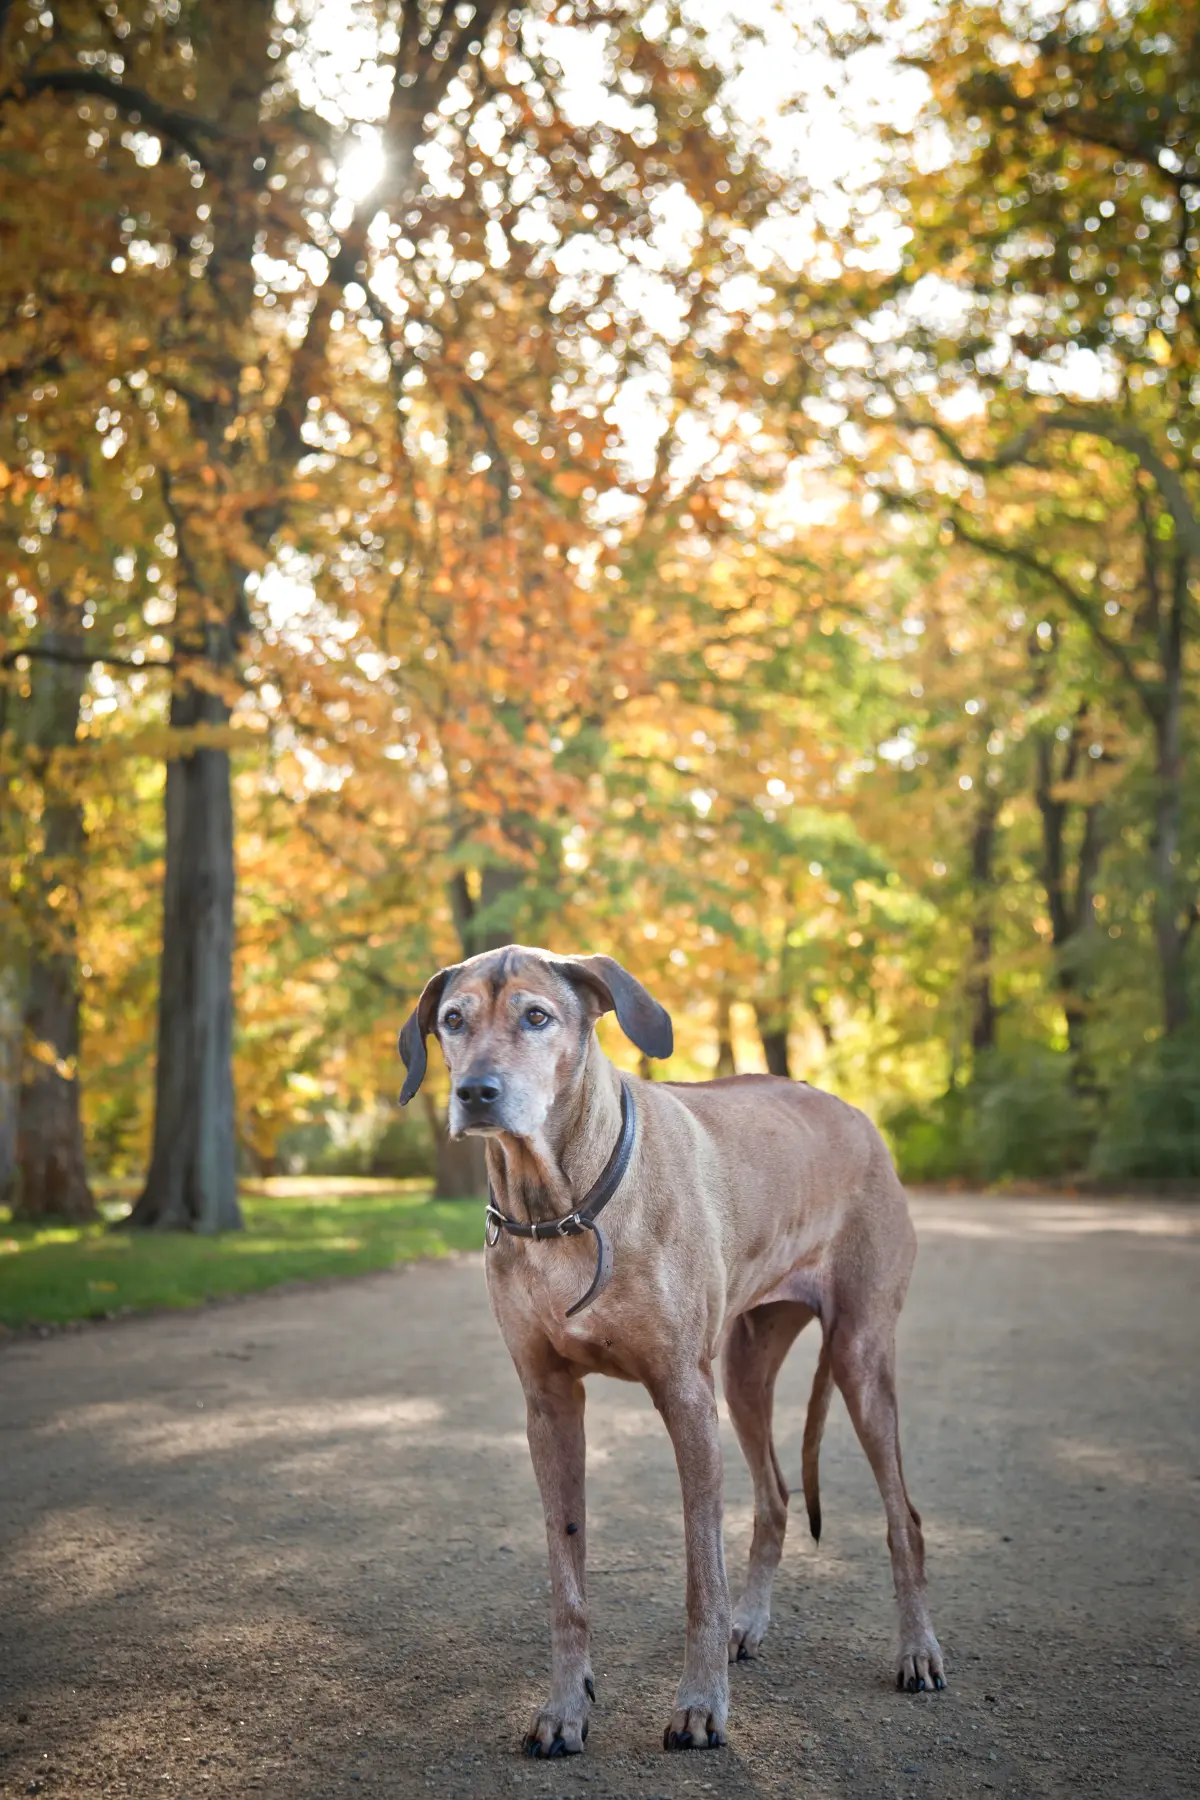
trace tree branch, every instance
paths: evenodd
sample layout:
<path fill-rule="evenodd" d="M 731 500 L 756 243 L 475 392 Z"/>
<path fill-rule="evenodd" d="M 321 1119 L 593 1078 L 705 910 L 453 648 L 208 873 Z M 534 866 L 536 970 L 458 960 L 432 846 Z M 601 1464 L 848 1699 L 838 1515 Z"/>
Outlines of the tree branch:
<path fill-rule="evenodd" d="M 0 93 L 0 107 L 13 99 L 32 98 L 43 92 L 92 96 L 115 104 L 127 117 L 136 114 L 141 122 L 171 141 L 202 165 L 207 165 L 207 156 L 201 141 L 225 136 L 221 127 L 200 117 L 163 105 L 143 90 L 119 82 L 97 70 L 81 69 L 63 69 L 26 73 L 14 84 Z"/>
<path fill-rule="evenodd" d="M 998 450 L 994 455 L 985 457 L 972 456 L 967 453 L 950 430 L 934 418 L 918 418 L 897 409 L 897 422 L 903 429 L 911 431 L 927 431 L 944 447 L 961 466 L 974 473 L 984 474 L 1000 472 L 1016 465 L 1028 465 L 1030 452 L 1040 435 L 1039 426 L 1031 426 Z"/>
<path fill-rule="evenodd" d="M 1200 557 L 1200 519 L 1192 505 L 1180 473 L 1162 458 L 1144 433 L 1102 413 L 1072 414 L 1048 415 L 1043 428 L 1047 430 L 1060 430 L 1101 437 L 1131 454 L 1154 480 L 1172 516 L 1180 546 L 1188 557 Z"/>
<path fill-rule="evenodd" d="M 34 361 L 10 365 L 0 372 L 0 401 L 6 400 L 27 381 L 47 376 L 56 377 L 62 374 L 63 366 L 59 350 L 54 349 Z"/>
<path fill-rule="evenodd" d="M 415 152 L 421 138 L 424 118 L 436 109 L 455 75 L 461 75 L 471 42 L 484 39 L 499 8 L 499 0 L 476 0 L 473 16 L 448 34 L 445 56 L 435 58 L 428 42 L 413 41 L 414 57 L 403 37 L 396 57 L 383 140 L 388 170 L 379 186 L 358 202 L 336 250 L 325 250 L 329 270 L 316 295 L 300 343 L 296 346 L 286 387 L 276 409 L 272 438 L 273 453 L 280 456 L 304 454 L 302 430 L 308 398 L 325 372 L 332 315 L 347 285 L 357 281 L 366 289 L 367 235 L 372 219 L 381 208 L 397 213 L 409 194 L 415 171 Z M 433 48 L 441 39 L 445 12 L 433 30 Z"/>
<path fill-rule="evenodd" d="M 947 521 L 956 538 L 985 554 L 1010 563 L 1037 577 L 1058 592 L 1070 609 L 1083 623 L 1095 641 L 1118 667 L 1126 680 L 1137 694 L 1152 721 L 1157 717 L 1158 701 L 1154 691 L 1140 677 L 1127 647 L 1104 631 L 1086 597 L 1052 565 L 1019 546 L 1011 545 L 973 531 L 959 513 L 952 513 Z"/>
<path fill-rule="evenodd" d="M 978 76 L 970 85 L 979 108 L 998 115 L 1006 108 L 1036 120 L 1052 133 L 1146 165 L 1180 194 L 1197 183 L 1184 169 L 1178 172 L 1165 168 L 1159 160 L 1162 150 L 1171 148 L 1163 131 L 1154 134 L 1148 143 L 1131 132 L 1125 133 L 1112 129 L 1111 114 L 1076 107 L 1050 106 L 1046 97 L 1019 91 L 1010 78 L 994 69 Z M 1045 63 L 1053 56 L 1072 55 L 1071 42 L 1056 33 L 1049 33 L 1037 40 L 1037 50 Z M 930 69 L 927 58 L 901 58 L 906 65 Z"/>
<path fill-rule="evenodd" d="M 1145 433 L 1101 411 L 1082 413 L 1063 412 L 1043 415 L 990 457 L 971 457 L 961 447 L 952 433 L 936 419 L 917 419 L 899 412 L 898 421 L 904 429 L 929 431 L 963 467 L 978 474 L 996 473 L 1019 464 L 1032 465 L 1029 453 L 1044 434 L 1055 431 L 1099 437 L 1130 453 L 1154 480 L 1172 517 L 1180 546 L 1189 557 L 1200 557 L 1200 518 L 1193 507 L 1181 474 L 1161 456 Z"/>
<path fill-rule="evenodd" d="M 174 668 L 175 657 L 138 660 L 106 651 L 93 651 L 89 649 L 72 650 L 68 648 L 31 644 L 11 649 L 0 655 L 0 669 L 12 669 L 21 658 L 43 660 L 65 665 L 89 667 L 96 663 L 141 672 L 157 668 Z"/>

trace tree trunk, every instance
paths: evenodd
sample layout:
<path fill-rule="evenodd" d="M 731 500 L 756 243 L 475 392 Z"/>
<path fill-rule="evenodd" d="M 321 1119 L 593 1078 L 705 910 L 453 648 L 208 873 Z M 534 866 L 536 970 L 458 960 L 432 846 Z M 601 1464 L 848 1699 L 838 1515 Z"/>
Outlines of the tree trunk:
<path fill-rule="evenodd" d="M 79 1101 L 79 976 L 76 940 L 80 861 L 84 846 L 83 810 L 55 762 L 55 753 L 75 746 L 86 665 L 56 660 L 41 657 L 31 675 L 31 696 L 24 706 L 23 737 L 32 753 L 42 786 L 42 847 L 35 873 L 38 915 L 33 921 L 23 1008 L 23 1039 L 16 1130 L 16 1174 L 12 1189 L 14 1216 L 26 1220 L 54 1217 L 86 1222 L 98 1216 L 87 1176 Z M 48 595 L 53 625 L 42 637 L 42 649 L 77 654 L 85 640 L 70 627 L 68 603 L 61 595 Z"/>
<path fill-rule="evenodd" d="M 971 1041 L 973 1054 L 978 1057 L 994 1048 L 997 1018 L 992 977 L 992 867 L 999 802 L 995 794 L 985 787 L 982 792 L 971 843 L 972 932 L 971 964 L 968 984 L 971 1012 Z"/>
<path fill-rule="evenodd" d="M 507 900 L 521 887 L 521 871 L 509 865 L 489 865 L 481 871 L 479 897 L 472 897 L 464 873 L 457 873 L 450 886 L 451 907 L 464 958 L 502 947 L 513 940 L 505 916 Z M 471 1137 L 455 1140 L 449 1137 L 444 1119 L 436 1115 L 431 1107 L 430 1122 L 435 1136 L 435 1199 L 455 1199 L 485 1196 L 488 1190 L 484 1139 Z"/>
<path fill-rule="evenodd" d="M 485 1147 L 484 1140 L 477 1138 L 450 1139 L 439 1103 L 425 1086 L 421 1095 L 435 1150 L 435 1171 L 434 1198 L 455 1200 L 485 1197 L 488 1191 Z"/>
<path fill-rule="evenodd" d="M 717 1049 L 716 1078 L 725 1078 L 736 1074 L 736 1061 L 732 1036 L 731 1001 L 728 992 L 720 992 L 717 1001 Z"/>
<path fill-rule="evenodd" d="M 761 1013 L 756 1012 L 760 1039 L 769 1074 L 790 1078 L 789 1055 L 789 1023 L 786 1018 L 780 1019 L 778 1014 L 768 1015 L 765 1019 Z"/>
<path fill-rule="evenodd" d="M 130 1218 L 132 1226 L 209 1232 L 241 1227 L 236 1187 L 236 1131 L 232 1066 L 234 853 L 230 755 L 226 749 L 193 744 L 166 764 L 166 845 L 153 1148 L 146 1185 Z M 244 330 L 254 305 L 254 254 L 272 149 L 262 113 L 274 66 L 271 56 L 272 0 L 242 0 L 238 6 L 210 1 L 198 79 L 221 126 L 209 176 L 213 249 L 205 270 L 185 292 L 183 323 L 171 320 L 172 362 L 185 369 L 193 357 L 197 374 L 179 382 L 195 444 L 205 453 L 206 473 L 232 494 L 244 483 L 257 434 L 247 428 L 240 390 L 246 353 L 256 354 Z M 194 662 L 211 677 L 229 679 L 249 620 L 244 567 L 226 532 L 214 532 L 210 499 L 188 498 L 193 483 L 167 467 L 158 471 L 166 506 L 175 526 L 179 577 L 174 630 L 175 658 Z M 172 698 L 170 721 L 174 730 L 228 726 L 230 711 L 225 699 L 181 677 Z M 277 503 L 247 513 L 248 527 L 267 555 L 282 514 Z M 258 468 L 254 485 L 273 486 L 277 470 Z"/>
<path fill-rule="evenodd" d="M 6 891 L 0 891 L 4 911 L 0 916 L 0 1204 L 7 1203 L 15 1176 L 16 1140 L 23 1010 L 21 962 L 24 956 L 23 941 Z M 10 724 L 10 687 L 0 681 L 0 744 Z M 6 804 L 7 782 L 0 775 L 0 808 Z"/>
<path fill-rule="evenodd" d="M 1186 982 L 1186 956 L 1195 914 L 1182 907 L 1179 876 L 1184 766 L 1182 743 L 1183 659 L 1184 622 L 1189 599 L 1189 560 L 1181 553 L 1175 559 L 1172 601 L 1163 632 L 1162 661 L 1165 688 L 1155 721 L 1156 779 L 1153 848 L 1156 879 L 1155 936 L 1160 968 L 1164 1028 L 1167 1035 L 1178 1033 L 1188 1022 L 1190 1010 Z"/>
<path fill-rule="evenodd" d="M 236 1182 L 236 1131 L 232 1066 L 232 985 L 234 858 L 230 755 L 225 748 L 198 747 L 168 762 L 166 789 L 166 854 L 153 1150 L 146 1185 L 128 1222 L 133 1226 L 213 1232 L 241 1227 Z M 229 708 L 218 696 L 184 685 L 172 700 L 171 725 L 178 730 L 229 724 Z"/>
<path fill-rule="evenodd" d="M 435 1180 L 434 1197 L 441 1199 L 471 1199 L 486 1197 L 488 1190 L 484 1139 L 474 1137 L 450 1139 L 443 1121 L 438 1121 L 435 1142 Z"/>
<path fill-rule="evenodd" d="M 0 969 L 0 1203 L 6 1202 L 15 1181 L 23 1006 L 18 975 L 15 967 Z"/>
<path fill-rule="evenodd" d="M 17 1176 L 13 1209 L 14 1218 L 26 1220 L 54 1217 L 82 1222 L 98 1216 L 87 1177 L 79 1102 L 78 1062 L 79 1042 L 79 996 L 74 984 L 76 962 L 73 951 L 62 954 L 36 954 L 32 960 L 25 1016 L 26 1047 L 19 1102 L 17 1148 Z"/>
<path fill-rule="evenodd" d="M 1070 936 L 1059 952 L 1058 977 L 1063 996 L 1074 1085 L 1082 1091 L 1095 1089 L 1096 1082 L 1086 1043 L 1086 1025 L 1089 1011 L 1090 987 L 1086 969 L 1080 966 L 1086 938 L 1094 926 L 1094 902 L 1103 845 L 1102 808 L 1095 803 L 1086 808 L 1077 864 Z"/>
<path fill-rule="evenodd" d="M 1066 831 L 1070 804 L 1056 796 L 1055 788 L 1075 778 L 1078 761 L 1079 728 L 1073 733 L 1061 772 L 1054 770 L 1054 738 L 1038 736 L 1035 796 L 1041 819 L 1043 883 L 1051 926 L 1055 963 L 1055 976 L 1065 1016 L 1073 1086 L 1083 1090 L 1095 1085 L 1087 1062 L 1085 1033 L 1088 1005 L 1085 977 L 1078 963 L 1082 942 L 1093 921 L 1093 901 L 1103 846 L 1101 805 L 1094 803 L 1084 808 L 1082 832 L 1072 893 L 1068 877 Z"/>
<path fill-rule="evenodd" d="M 464 958 L 503 947 L 513 942 L 511 925 L 512 901 L 522 886 L 522 871 L 511 865 L 488 865 L 481 870 L 478 898 L 471 896 L 465 876 L 461 871 L 451 882 L 451 901 L 452 911 Z"/>

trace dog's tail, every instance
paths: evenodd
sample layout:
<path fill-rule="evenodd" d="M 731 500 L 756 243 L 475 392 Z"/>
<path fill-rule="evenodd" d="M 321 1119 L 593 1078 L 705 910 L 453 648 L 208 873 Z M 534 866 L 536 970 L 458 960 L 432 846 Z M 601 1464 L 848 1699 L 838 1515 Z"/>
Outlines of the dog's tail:
<path fill-rule="evenodd" d="M 821 1514 L 818 1466 L 820 1445 L 829 1408 L 832 1389 L 831 1362 L 829 1342 L 827 1337 L 823 1342 L 815 1372 L 804 1431 L 802 1457 L 802 1476 L 804 1496 L 813 1540 L 819 1541 L 821 1533 Z"/>

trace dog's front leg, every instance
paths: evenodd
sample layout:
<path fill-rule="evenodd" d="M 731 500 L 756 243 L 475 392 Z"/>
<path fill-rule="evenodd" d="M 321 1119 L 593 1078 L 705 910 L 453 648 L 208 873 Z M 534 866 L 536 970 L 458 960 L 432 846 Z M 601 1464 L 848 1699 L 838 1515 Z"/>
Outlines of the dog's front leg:
<path fill-rule="evenodd" d="M 681 1482 L 685 1531 L 687 1632 L 684 1667 L 673 1713 L 664 1733 L 665 1749 L 717 1747 L 724 1744 L 728 1705 L 728 1642 L 731 1626 L 731 1611 L 723 1547 L 723 1476 L 712 1368 L 705 1362 L 651 1392 L 672 1440 Z"/>
<path fill-rule="evenodd" d="M 551 1693 L 545 1705 L 536 1712 L 524 1741 L 525 1754 L 536 1757 L 581 1753 L 588 1731 L 588 1713 L 595 1694 L 589 1658 L 586 1579 L 584 1386 L 567 1364 L 555 1361 L 521 1377 L 526 1397 L 528 1442 L 545 1514 L 553 1597 Z"/>

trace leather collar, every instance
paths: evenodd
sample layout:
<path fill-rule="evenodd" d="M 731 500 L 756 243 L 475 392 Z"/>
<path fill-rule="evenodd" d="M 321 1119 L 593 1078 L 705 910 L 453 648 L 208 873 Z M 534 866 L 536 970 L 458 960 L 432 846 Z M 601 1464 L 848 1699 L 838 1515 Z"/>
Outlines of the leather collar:
<path fill-rule="evenodd" d="M 618 1138 L 603 1170 L 578 1207 L 563 1217 L 526 1223 L 513 1219 L 499 1210 L 489 1181 L 485 1236 L 488 1247 L 493 1248 L 503 1230 L 517 1237 L 542 1240 L 593 1233 L 597 1241 L 597 1266 L 592 1282 L 584 1295 L 567 1310 L 566 1317 L 573 1317 L 592 1304 L 608 1285 L 612 1274 L 612 1250 L 596 1222 L 598 1215 L 613 1196 L 627 1171 L 636 1140 L 637 1120 L 629 1083 L 621 1078 L 621 1120 Z"/>

